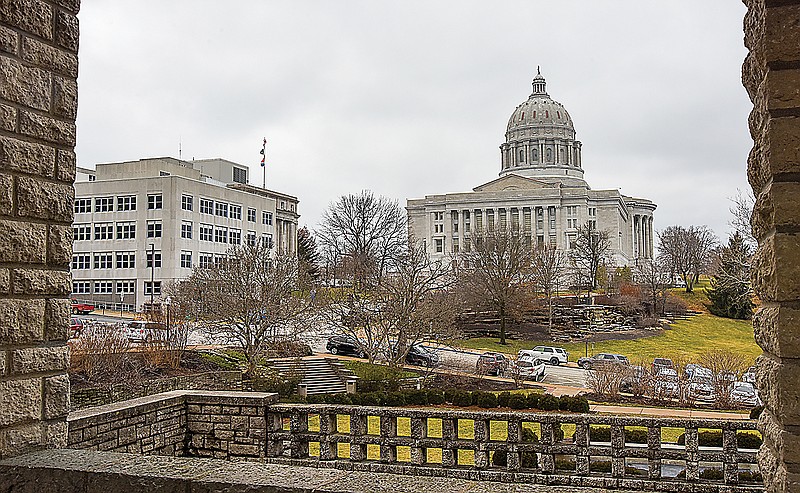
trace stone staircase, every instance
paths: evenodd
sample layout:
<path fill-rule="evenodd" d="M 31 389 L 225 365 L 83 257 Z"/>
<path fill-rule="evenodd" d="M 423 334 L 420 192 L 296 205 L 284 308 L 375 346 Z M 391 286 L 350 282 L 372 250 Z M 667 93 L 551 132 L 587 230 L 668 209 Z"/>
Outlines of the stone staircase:
<path fill-rule="evenodd" d="M 270 366 L 282 374 L 286 374 L 299 371 L 304 375 L 300 383 L 306 385 L 306 391 L 308 395 L 316 394 L 343 393 L 347 392 L 346 381 L 350 379 L 357 379 L 350 370 L 346 369 L 343 364 L 332 358 L 315 357 L 300 359 L 278 359 L 270 361 Z"/>

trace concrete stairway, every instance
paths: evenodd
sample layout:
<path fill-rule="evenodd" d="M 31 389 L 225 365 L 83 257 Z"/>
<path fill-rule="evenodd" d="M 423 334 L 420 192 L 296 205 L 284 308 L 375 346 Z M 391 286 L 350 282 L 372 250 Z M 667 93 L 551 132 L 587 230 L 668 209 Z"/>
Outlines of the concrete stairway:
<path fill-rule="evenodd" d="M 319 358 L 306 358 L 301 360 L 293 359 L 286 359 L 272 360 L 269 365 L 283 374 L 299 371 L 303 372 L 303 378 L 300 383 L 306 385 L 307 394 L 346 393 L 346 381 L 353 373 L 344 368 L 343 364 L 333 359 Z"/>

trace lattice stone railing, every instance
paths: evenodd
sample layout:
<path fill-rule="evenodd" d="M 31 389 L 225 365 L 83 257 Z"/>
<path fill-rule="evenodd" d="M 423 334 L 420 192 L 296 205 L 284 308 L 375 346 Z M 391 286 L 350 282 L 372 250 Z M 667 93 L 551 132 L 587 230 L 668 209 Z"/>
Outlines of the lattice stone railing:
<path fill-rule="evenodd" d="M 266 460 L 273 462 L 407 474 L 489 480 L 637 489 L 661 488 L 678 491 L 694 491 L 701 484 L 704 491 L 759 491 L 764 488 L 758 481 L 756 451 L 739 445 L 738 431 L 756 430 L 756 421 L 629 417 L 563 413 L 481 412 L 329 405 L 275 404 L 267 408 Z M 705 429 L 721 432 L 722 446 L 700 446 L 698 432 Z M 592 441 L 590 429 L 606 428 L 607 441 Z M 626 435 L 641 435 L 646 428 L 646 444 L 626 440 Z M 668 434 L 674 439 L 679 433 L 684 435 L 683 444 L 666 440 Z M 531 434 L 525 428 L 536 434 L 536 441 L 530 441 Z"/>

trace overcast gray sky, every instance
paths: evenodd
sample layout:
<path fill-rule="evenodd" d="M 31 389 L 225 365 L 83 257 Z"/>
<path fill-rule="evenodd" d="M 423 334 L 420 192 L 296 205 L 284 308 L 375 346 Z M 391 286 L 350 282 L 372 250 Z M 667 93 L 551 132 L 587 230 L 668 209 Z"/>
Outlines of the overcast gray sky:
<path fill-rule="evenodd" d="M 366 189 L 404 202 L 428 194 L 469 190 L 497 177 L 506 123 L 514 108 L 528 97 L 537 66 L 541 66 L 549 94 L 568 108 L 583 146 L 584 175 L 592 188 L 620 188 L 623 193 L 656 201 L 655 229 L 675 224 L 707 224 L 720 235 L 728 233 L 729 198 L 746 186 L 746 156 L 752 144 L 746 127 L 750 103 L 739 79 L 745 51 L 742 41 L 743 3 L 729 0 L 629 1 L 373 1 L 144 1 L 89 0 L 82 2 L 77 153 L 79 165 L 92 168 L 97 163 L 177 155 L 181 141 L 184 159 L 220 157 L 251 166 L 251 183 L 261 185 L 260 150 L 263 136 L 268 139 L 267 187 L 300 197 L 301 224 L 314 228 L 324 208 L 338 196 Z"/>

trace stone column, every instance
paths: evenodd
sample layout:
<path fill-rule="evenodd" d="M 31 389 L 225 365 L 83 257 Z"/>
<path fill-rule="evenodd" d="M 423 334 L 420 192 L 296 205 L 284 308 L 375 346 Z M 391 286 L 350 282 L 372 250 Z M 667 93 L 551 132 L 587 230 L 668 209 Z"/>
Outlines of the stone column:
<path fill-rule="evenodd" d="M 748 159 L 748 177 L 756 198 L 752 220 L 753 232 L 760 244 L 752 262 L 752 283 L 763 304 L 754 318 L 755 339 L 764 351 L 758 362 L 758 387 L 766 407 L 759 421 L 759 427 L 764 436 L 764 443 L 759 452 L 759 463 L 768 492 L 800 491 L 800 394 L 797 389 L 800 376 L 800 250 L 800 88 L 800 0 L 745 0 L 748 10 L 744 21 L 745 44 L 749 51 L 743 66 L 743 82 L 754 105 L 748 121 L 754 144 Z"/>
<path fill-rule="evenodd" d="M 72 252 L 72 231 L 75 166 L 75 118 L 77 110 L 78 34 L 78 1 L 11 0 L 3 3 L 0 19 L 0 122 L 2 130 L 0 134 L 0 459 L 40 448 L 65 446 L 67 434 L 66 416 L 69 409 L 68 351 L 66 344 L 69 318 L 71 283 L 69 268 Z"/>

